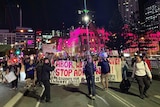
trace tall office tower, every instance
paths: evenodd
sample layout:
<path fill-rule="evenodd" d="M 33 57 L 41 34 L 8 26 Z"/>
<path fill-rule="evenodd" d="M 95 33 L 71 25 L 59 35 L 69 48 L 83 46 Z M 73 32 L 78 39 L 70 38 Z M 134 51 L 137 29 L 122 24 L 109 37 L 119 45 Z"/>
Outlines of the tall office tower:
<path fill-rule="evenodd" d="M 138 0 L 118 0 L 118 7 L 120 12 L 123 19 L 126 24 L 131 24 L 135 22 L 136 21 L 134 20 L 139 21 L 139 4 Z"/>
<path fill-rule="evenodd" d="M 145 4 L 145 26 L 147 31 L 153 30 L 156 31 L 160 31 L 160 0 L 151 0 Z"/>

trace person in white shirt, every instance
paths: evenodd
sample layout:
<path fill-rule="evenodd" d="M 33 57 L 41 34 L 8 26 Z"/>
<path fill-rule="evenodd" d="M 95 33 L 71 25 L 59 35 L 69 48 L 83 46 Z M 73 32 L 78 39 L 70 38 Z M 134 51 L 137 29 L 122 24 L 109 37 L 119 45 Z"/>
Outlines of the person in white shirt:
<path fill-rule="evenodd" d="M 142 99 L 144 99 L 144 95 L 146 97 L 148 97 L 147 92 L 148 88 L 149 90 L 150 84 L 150 80 L 152 79 L 152 75 L 148 66 L 146 62 L 143 61 L 139 55 L 136 56 L 136 61 L 133 66 L 132 78 L 133 78 L 135 77 L 137 81 L 139 87 L 140 97 Z M 148 78 L 149 76 L 149 80 Z"/>

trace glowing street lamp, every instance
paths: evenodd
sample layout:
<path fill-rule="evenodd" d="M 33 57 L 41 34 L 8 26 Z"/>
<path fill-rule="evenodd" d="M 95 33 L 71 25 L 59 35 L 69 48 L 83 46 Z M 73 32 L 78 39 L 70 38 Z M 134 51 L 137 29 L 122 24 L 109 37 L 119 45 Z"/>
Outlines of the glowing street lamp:
<path fill-rule="evenodd" d="M 83 18 L 84 21 L 87 25 L 88 23 L 90 19 L 91 18 L 87 15 L 86 14 Z"/>
<path fill-rule="evenodd" d="M 88 53 L 87 53 L 90 57 L 90 50 L 89 37 L 89 30 L 88 32 L 89 28 L 89 24 L 90 18 L 88 15 L 89 9 L 88 11 L 87 9 L 86 0 L 84 0 L 84 10 L 85 10 L 87 11 L 84 11 L 85 15 L 84 14 L 83 21 L 85 22 L 86 26 L 87 40 L 87 44 L 88 50 L 87 48 Z"/>

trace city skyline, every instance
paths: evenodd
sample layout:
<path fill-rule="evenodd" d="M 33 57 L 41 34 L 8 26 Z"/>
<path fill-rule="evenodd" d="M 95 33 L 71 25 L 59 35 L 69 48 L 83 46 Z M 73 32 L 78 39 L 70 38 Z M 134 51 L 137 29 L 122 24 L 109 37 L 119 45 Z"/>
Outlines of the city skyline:
<path fill-rule="evenodd" d="M 0 13 L 1 11 L 0 20 L 0 29 L 9 29 L 12 31 L 18 26 L 20 26 L 20 10 L 19 5 L 22 9 L 22 21 L 23 27 L 30 27 L 34 29 L 35 30 L 53 30 L 51 29 L 60 30 L 66 30 L 67 28 L 71 28 L 71 26 L 75 26 L 75 28 L 79 26 L 79 21 L 83 22 L 82 19 L 82 15 L 78 15 L 78 11 L 84 9 L 84 0 L 72 1 L 72 0 L 68 3 L 66 3 L 66 1 L 57 0 L 51 1 L 53 0 L 45 0 L 47 1 L 39 0 L 33 0 L 35 1 L 29 0 L 1 0 L 0 3 Z M 89 9 L 91 14 L 90 13 L 91 18 L 93 14 L 95 16 L 91 19 L 97 24 L 94 24 L 98 27 L 103 27 L 107 30 L 109 30 L 108 27 L 110 21 L 113 16 L 113 14 L 117 8 L 118 11 L 118 0 L 114 0 L 114 1 L 110 0 L 108 1 L 102 0 L 99 2 L 86 0 L 87 2 L 87 9 Z M 139 17 L 141 22 L 144 22 L 144 5 L 148 0 L 138 0 L 139 4 L 140 12 L 139 10 L 140 17 Z"/>
<path fill-rule="evenodd" d="M 23 3 L 22 0 L 2 0 L 1 3 L 0 8 L 2 13 L 5 14 L 3 11 L 6 6 L 10 6 L 11 7 L 14 5 L 20 4 L 22 9 L 23 15 L 23 26 L 26 27 L 31 27 L 36 30 L 39 29 L 43 30 L 58 29 L 68 28 L 72 26 L 76 26 L 77 28 L 79 21 L 83 20 L 80 18 L 83 16 L 78 15 L 78 10 L 80 10 L 84 9 L 84 1 L 82 0 L 72 0 L 68 1 L 56 0 L 44 0 L 46 1 L 40 0 L 23 0 Z M 117 0 L 109 0 L 93 1 L 87 0 L 87 6 L 88 10 L 92 11 L 92 14 L 95 16 L 93 20 L 95 20 L 98 27 L 103 27 L 107 28 L 108 26 L 109 21 L 112 16 L 115 9 L 118 9 L 117 2 Z M 14 21 L 9 19 L 7 23 L 11 25 L 7 25 L 9 26 L 13 26 L 13 24 L 17 26 L 19 26 L 16 21 L 15 23 Z M 20 15 L 17 13 L 15 14 L 10 12 L 9 14 L 11 18 L 14 17 L 18 17 L 14 15 Z M 3 22 L 3 18 L 0 18 L 0 22 L 2 20 Z M 3 17 L 3 15 L 0 16 Z"/>

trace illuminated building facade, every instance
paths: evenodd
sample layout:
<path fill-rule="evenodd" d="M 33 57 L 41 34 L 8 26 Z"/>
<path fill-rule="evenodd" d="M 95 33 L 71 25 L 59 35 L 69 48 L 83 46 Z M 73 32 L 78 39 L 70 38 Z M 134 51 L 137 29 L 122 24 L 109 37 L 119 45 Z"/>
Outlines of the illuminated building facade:
<path fill-rule="evenodd" d="M 148 31 L 152 30 L 156 31 L 160 31 L 160 0 L 150 0 L 147 4 L 146 2 L 145 9 L 145 22 L 146 22 L 145 26 Z"/>
<path fill-rule="evenodd" d="M 35 48 L 35 42 L 36 44 L 35 39 L 35 35 L 34 31 L 30 28 L 22 27 L 17 27 L 16 30 L 16 34 L 15 43 L 23 43 L 27 45 L 27 48 Z"/>
<path fill-rule="evenodd" d="M 160 32 L 155 32 L 157 33 L 148 33 L 145 38 L 147 39 L 148 38 L 151 40 L 152 44 L 148 44 L 153 47 L 155 47 L 150 49 L 149 48 L 148 52 L 150 55 L 153 54 L 158 54 L 156 53 L 160 51 Z"/>
<path fill-rule="evenodd" d="M 90 52 L 94 54 L 98 53 L 102 50 L 101 49 L 105 48 L 105 41 L 108 40 L 108 36 L 111 35 L 108 31 L 107 33 L 104 28 L 100 29 L 99 28 L 95 30 L 88 29 L 88 34 L 87 31 L 85 28 L 81 27 L 78 28 L 70 31 L 70 38 L 68 39 L 59 39 L 58 48 L 59 52 L 60 51 L 64 50 L 65 51 L 71 56 L 78 55 L 82 55 L 87 51 L 88 47 L 87 42 L 88 42 L 87 39 L 87 34 L 89 35 L 89 42 L 90 48 Z"/>

